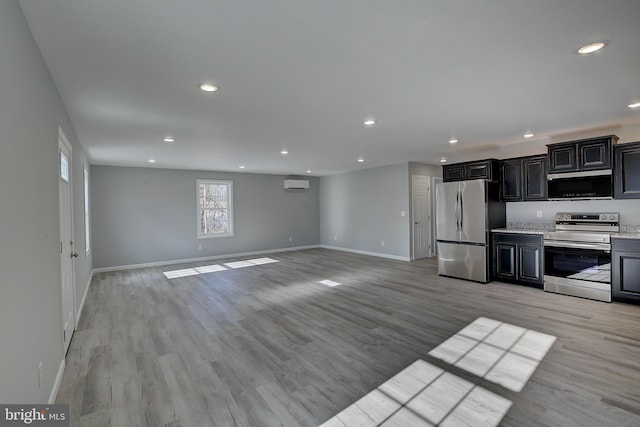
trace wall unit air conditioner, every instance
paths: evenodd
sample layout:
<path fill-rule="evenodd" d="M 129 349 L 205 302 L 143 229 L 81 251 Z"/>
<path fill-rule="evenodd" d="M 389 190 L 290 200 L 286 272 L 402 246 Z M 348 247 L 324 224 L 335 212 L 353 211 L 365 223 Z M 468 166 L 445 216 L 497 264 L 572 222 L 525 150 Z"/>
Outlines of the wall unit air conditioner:
<path fill-rule="evenodd" d="M 284 189 L 289 190 L 305 190 L 309 188 L 309 181 L 307 180 L 300 180 L 286 179 L 288 180 L 284 180 Z"/>

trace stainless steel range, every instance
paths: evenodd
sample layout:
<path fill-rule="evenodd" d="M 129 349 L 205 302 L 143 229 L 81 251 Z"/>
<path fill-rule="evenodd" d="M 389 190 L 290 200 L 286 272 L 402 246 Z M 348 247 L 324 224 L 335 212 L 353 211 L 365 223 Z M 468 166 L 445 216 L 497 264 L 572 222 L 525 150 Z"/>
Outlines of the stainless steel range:
<path fill-rule="evenodd" d="M 544 233 L 544 287 L 545 291 L 611 302 L 611 252 L 610 239 L 612 234 L 619 232 L 619 213 L 555 213 L 555 231 Z"/>

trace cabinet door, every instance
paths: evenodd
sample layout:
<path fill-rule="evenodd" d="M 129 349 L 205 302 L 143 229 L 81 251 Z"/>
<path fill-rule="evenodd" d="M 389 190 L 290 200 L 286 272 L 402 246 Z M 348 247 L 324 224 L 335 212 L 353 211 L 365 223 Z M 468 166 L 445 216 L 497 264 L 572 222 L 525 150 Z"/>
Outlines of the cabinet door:
<path fill-rule="evenodd" d="M 567 144 L 569 145 L 550 146 L 548 150 L 549 160 L 550 163 L 549 168 L 550 173 L 573 171 L 577 169 L 577 164 L 576 144 Z"/>
<path fill-rule="evenodd" d="M 501 198 L 505 201 L 518 201 L 522 200 L 521 185 L 521 162 L 518 158 L 513 160 L 507 160 L 502 163 L 501 168 Z"/>
<path fill-rule="evenodd" d="M 523 159 L 522 165 L 523 173 L 523 181 L 522 200 L 528 201 L 537 200 L 547 200 L 547 160 L 546 156 Z"/>
<path fill-rule="evenodd" d="M 454 164 L 450 165 L 443 165 L 443 181 L 446 182 L 457 181 L 461 181 L 465 179 L 465 168 L 464 164 Z"/>
<path fill-rule="evenodd" d="M 542 270 L 542 261 L 541 263 L 542 250 L 541 246 L 535 245 L 518 245 L 517 249 L 518 263 L 518 280 L 536 283 L 542 283 L 543 279 Z"/>
<path fill-rule="evenodd" d="M 583 170 L 604 169 L 611 168 L 611 140 L 607 138 L 599 140 L 581 142 L 577 144 L 578 156 L 578 169 Z"/>
<path fill-rule="evenodd" d="M 504 243 L 494 243 L 494 250 L 495 268 L 494 275 L 499 278 L 504 278 L 514 280 L 516 279 L 516 273 L 515 269 L 516 265 L 516 244 Z"/>
<path fill-rule="evenodd" d="M 615 157 L 614 198 L 640 198 L 640 142 L 621 145 L 615 147 Z"/>
<path fill-rule="evenodd" d="M 614 251 L 613 258 L 612 296 L 615 298 L 621 298 L 635 300 L 640 302 L 640 252 L 624 252 Z"/>
<path fill-rule="evenodd" d="M 473 179 L 484 179 L 491 180 L 493 179 L 492 172 L 492 163 L 489 161 L 485 161 L 481 162 L 475 162 L 466 164 L 466 172 L 465 170 L 466 179 L 472 180 Z"/>

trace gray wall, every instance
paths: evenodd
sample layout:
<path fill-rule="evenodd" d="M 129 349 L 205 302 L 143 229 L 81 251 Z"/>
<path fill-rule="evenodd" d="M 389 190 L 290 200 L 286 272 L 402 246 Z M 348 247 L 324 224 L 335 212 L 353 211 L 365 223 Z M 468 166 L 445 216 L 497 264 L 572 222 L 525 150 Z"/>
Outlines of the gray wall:
<path fill-rule="evenodd" d="M 186 259 L 319 244 L 318 191 L 318 178 L 304 177 L 310 180 L 310 190 L 284 191 L 283 185 L 284 176 L 241 173 L 99 166 L 91 166 L 92 229 L 94 238 L 94 268 L 103 268 Z M 233 180 L 235 236 L 209 239 L 196 239 L 196 182 L 197 178 Z"/>
<path fill-rule="evenodd" d="M 554 221 L 554 216 L 556 212 L 620 212 L 620 226 L 633 225 L 640 226 L 640 200 L 587 200 L 583 201 L 556 201 L 534 202 L 512 202 L 506 203 L 507 222 L 543 222 L 550 223 Z M 538 218 L 536 213 L 542 210 L 542 217 Z"/>
<path fill-rule="evenodd" d="M 17 1 L 3 0 L 0 4 L 0 127 L 0 239 L 0 338 L 0 403 L 46 403 L 63 356 L 62 349 L 62 332 L 57 155 L 59 124 L 72 144 L 74 165 L 72 170 L 75 224 L 74 233 L 76 240 L 83 241 L 82 212 L 82 164 L 86 160 L 56 89 L 25 21 Z M 91 268 L 91 258 L 83 256 L 74 261 L 78 304 L 86 288 Z M 38 388 L 37 364 L 43 361 L 44 381 Z"/>
<path fill-rule="evenodd" d="M 408 163 L 393 165 L 361 170 L 354 172 L 323 177 L 320 180 L 320 242 L 324 245 L 407 258 L 410 256 L 410 238 L 409 233 L 410 203 L 408 179 L 409 174 Z M 401 217 L 401 211 L 405 211 L 405 216 Z M 380 242 L 385 241 L 384 248 Z"/>

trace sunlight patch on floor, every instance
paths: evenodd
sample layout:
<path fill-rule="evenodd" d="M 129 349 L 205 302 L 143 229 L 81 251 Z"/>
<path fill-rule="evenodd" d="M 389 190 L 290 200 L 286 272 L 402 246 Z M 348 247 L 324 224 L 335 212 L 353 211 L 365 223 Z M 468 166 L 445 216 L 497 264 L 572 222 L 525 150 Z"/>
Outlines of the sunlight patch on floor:
<path fill-rule="evenodd" d="M 255 259 L 225 263 L 224 266 L 218 264 L 170 271 L 162 272 L 168 279 L 172 279 L 201 274 L 217 272 L 228 270 L 228 267 L 234 269 L 256 266 L 274 263 L 278 263 L 280 261 L 273 259 L 264 257 Z"/>
<path fill-rule="evenodd" d="M 319 283 L 328 286 L 333 287 L 341 285 L 341 283 L 330 280 L 322 280 L 317 283 Z"/>
<path fill-rule="evenodd" d="M 556 340 L 556 337 L 491 319 L 480 317 L 434 349 L 428 354 L 513 391 L 520 392 Z"/>
<path fill-rule="evenodd" d="M 512 405 L 512 401 L 423 360 L 418 360 L 377 388 L 324 423 L 319 427 L 386 426 L 411 427 L 432 426 L 497 426 Z M 520 392 L 554 343 L 556 337 L 484 317 L 480 317 L 432 350 L 429 355 L 516 392 Z"/>

